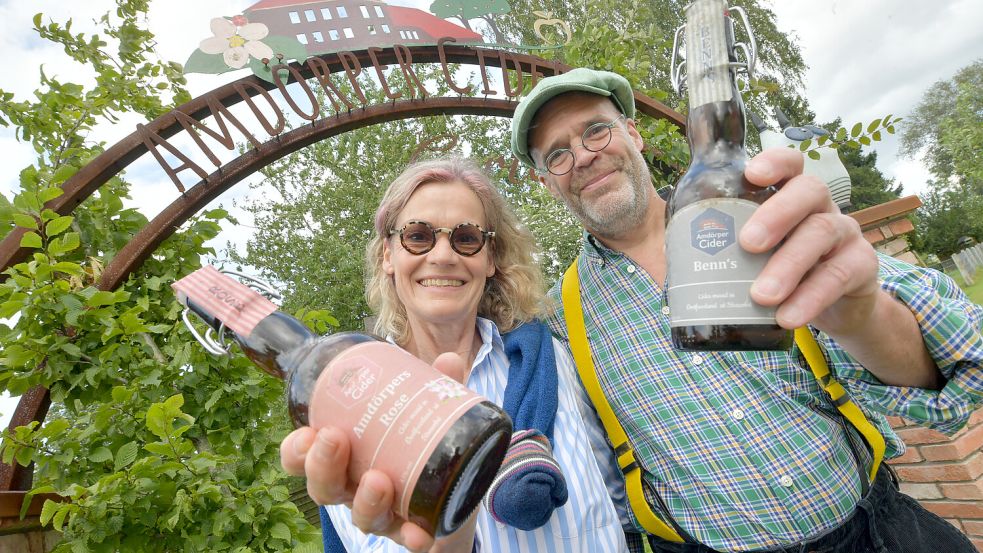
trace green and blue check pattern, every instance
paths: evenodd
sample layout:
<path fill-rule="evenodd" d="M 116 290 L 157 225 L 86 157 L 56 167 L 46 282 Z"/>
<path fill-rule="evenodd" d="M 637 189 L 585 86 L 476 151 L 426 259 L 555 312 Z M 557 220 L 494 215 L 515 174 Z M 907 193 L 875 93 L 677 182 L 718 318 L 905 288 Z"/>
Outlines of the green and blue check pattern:
<path fill-rule="evenodd" d="M 647 492 L 651 505 L 657 505 L 652 489 L 662 498 L 675 521 L 696 540 L 721 551 L 746 551 L 799 542 L 838 525 L 850 515 L 860 497 L 863 471 L 851 453 L 850 440 L 862 444 L 857 432 L 843 430 L 845 424 L 814 379 L 797 349 L 787 352 L 677 352 L 671 345 L 664 288 L 624 255 L 604 247 L 588 236 L 580 257 L 580 276 L 587 331 L 602 387 L 631 441 L 651 487 Z M 904 447 L 881 414 L 898 415 L 951 434 L 964 425 L 975 407 L 983 403 L 983 336 L 983 308 L 969 301 L 947 276 L 882 256 L 881 271 L 882 286 L 915 312 L 929 349 L 949 383 L 940 391 L 884 386 L 825 335 L 817 333 L 832 370 L 886 437 L 888 458 L 904 453 Z M 559 309 L 547 321 L 558 336 L 567 338 L 557 285 L 551 293 Z M 620 479 L 615 466 L 606 470 L 611 481 Z"/>

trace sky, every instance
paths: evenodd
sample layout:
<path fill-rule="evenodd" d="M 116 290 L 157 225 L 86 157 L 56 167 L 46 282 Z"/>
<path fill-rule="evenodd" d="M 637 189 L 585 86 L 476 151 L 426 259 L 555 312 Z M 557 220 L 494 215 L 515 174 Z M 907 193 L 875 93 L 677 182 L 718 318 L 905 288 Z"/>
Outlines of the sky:
<path fill-rule="evenodd" d="M 770 5 L 776 15 L 779 29 L 792 34 L 808 67 L 804 93 L 821 124 L 842 116 L 844 123 L 865 122 L 890 114 L 902 117 L 911 112 L 932 83 L 950 78 L 960 69 L 983 57 L 983 36 L 978 27 L 983 18 L 983 3 L 979 0 L 835 0 L 771 0 Z M 92 77 L 85 69 L 69 61 L 59 48 L 38 38 L 32 29 L 32 18 L 38 11 L 57 21 L 74 20 L 73 31 L 93 30 L 95 20 L 112 7 L 110 0 L 67 2 L 63 0 L 0 0 L 0 49 L 6 66 L 0 76 L 0 89 L 15 94 L 15 100 L 28 99 L 39 83 L 39 67 L 63 81 L 81 82 Z M 255 0 L 152 0 L 148 18 L 161 58 L 183 63 L 202 40 L 211 36 L 209 21 L 212 17 L 237 15 Z M 139 161 L 128 170 L 128 180 L 134 183 L 130 205 L 151 218 L 177 197 L 177 191 L 164 174 L 147 161 Z M 885 175 L 903 184 L 905 195 L 925 192 L 930 176 L 920 159 L 899 159 L 897 137 L 889 136 L 872 147 L 878 152 L 878 167 Z M 34 151 L 16 140 L 11 129 L 0 128 L 0 148 L 5 162 L 0 163 L 0 192 L 10 198 L 18 186 L 18 172 L 34 161 Z M 139 118 L 126 115 L 117 125 L 99 125 L 91 138 L 111 144 L 132 132 Z M 220 75 L 189 75 L 189 89 L 194 97 L 246 74 L 242 71 Z M 249 217 L 233 210 L 244 222 L 234 233 L 223 232 L 215 246 L 220 248 L 229 240 L 241 246 L 249 235 Z M 215 201 L 228 208 L 231 200 L 249 195 L 248 187 L 242 183 Z M 16 404 L 10 400 L 0 400 L 0 424 L 5 426 Z M 428 9 L 428 1 L 403 0 L 388 3 Z"/>

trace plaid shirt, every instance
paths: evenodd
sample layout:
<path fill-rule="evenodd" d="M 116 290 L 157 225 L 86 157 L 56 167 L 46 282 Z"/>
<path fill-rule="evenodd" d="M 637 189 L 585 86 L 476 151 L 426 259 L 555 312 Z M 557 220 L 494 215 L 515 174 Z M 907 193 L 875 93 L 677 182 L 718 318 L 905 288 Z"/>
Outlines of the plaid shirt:
<path fill-rule="evenodd" d="M 856 447 L 864 458 L 856 462 L 849 443 L 862 444 L 856 431 L 844 431 L 845 422 L 821 390 L 796 347 L 788 352 L 679 352 L 672 348 L 664 288 L 626 256 L 603 246 L 588 235 L 579 258 L 581 290 L 588 336 L 602 388 L 631 441 L 645 473 L 648 503 L 658 505 L 653 489 L 664 502 L 674 520 L 695 539 L 717 550 L 752 550 L 799 542 L 840 524 L 851 514 L 860 496 L 862 475 L 871 460 L 867 447 Z M 903 454 L 905 446 L 888 425 L 882 414 L 897 415 L 951 434 L 964 426 L 975 407 L 983 403 L 983 308 L 970 302 L 947 276 L 882 256 L 880 274 L 883 288 L 911 309 L 920 325 L 925 343 L 948 383 L 939 391 L 883 385 L 826 335 L 816 332 L 833 372 L 886 437 L 888 458 Z M 558 284 L 551 292 L 558 306 L 547 322 L 561 339 L 567 340 Z M 607 465 L 609 482 L 623 481 L 616 466 Z M 640 528 L 631 516 L 625 526 Z M 614 501 L 624 501 L 623 489 Z"/>

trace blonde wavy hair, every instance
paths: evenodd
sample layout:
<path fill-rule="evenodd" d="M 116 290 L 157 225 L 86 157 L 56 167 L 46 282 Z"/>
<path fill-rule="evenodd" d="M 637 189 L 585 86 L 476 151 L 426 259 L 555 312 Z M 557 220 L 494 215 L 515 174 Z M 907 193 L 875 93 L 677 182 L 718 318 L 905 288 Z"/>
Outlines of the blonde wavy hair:
<path fill-rule="evenodd" d="M 405 307 L 397 296 L 393 278 L 382 269 L 385 240 L 395 240 L 391 247 L 399 247 L 397 237 L 389 235 L 400 213 L 418 187 L 424 184 L 460 182 L 469 187 L 478 197 L 483 207 L 487 229 L 497 234 L 488 242 L 496 272 L 488 281 L 478 307 L 478 315 L 494 322 L 503 333 L 542 314 L 546 304 L 543 275 L 535 257 L 535 240 L 531 233 L 523 226 L 484 172 L 475 162 L 465 158 L 454 156 L 415 163 L 407 167 L 389 186 L 376 212 L 373 236 L 366 248 L 366 295 L 369 306 L 377 315 L 374 330 L 378 335 L 391 336 L 401 345 L 410 337 Z"/>

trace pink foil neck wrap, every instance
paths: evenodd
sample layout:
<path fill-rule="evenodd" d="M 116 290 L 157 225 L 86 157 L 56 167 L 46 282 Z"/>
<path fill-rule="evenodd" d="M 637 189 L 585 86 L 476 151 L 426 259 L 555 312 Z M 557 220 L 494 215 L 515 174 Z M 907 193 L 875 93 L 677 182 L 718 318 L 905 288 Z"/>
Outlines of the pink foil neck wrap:
<path fill-rule="evenodd" d="M 248 336 L 260 321 L 277 310 L 277 306 L 257 292 L 237 281 L 221 273 L 212 266 L 207 265 L 173 283 L 172 287 L 176 292 L 179 302 L 186 306 L 188 299 L 224 323 L 226 327 L 243 336 Z"/>

